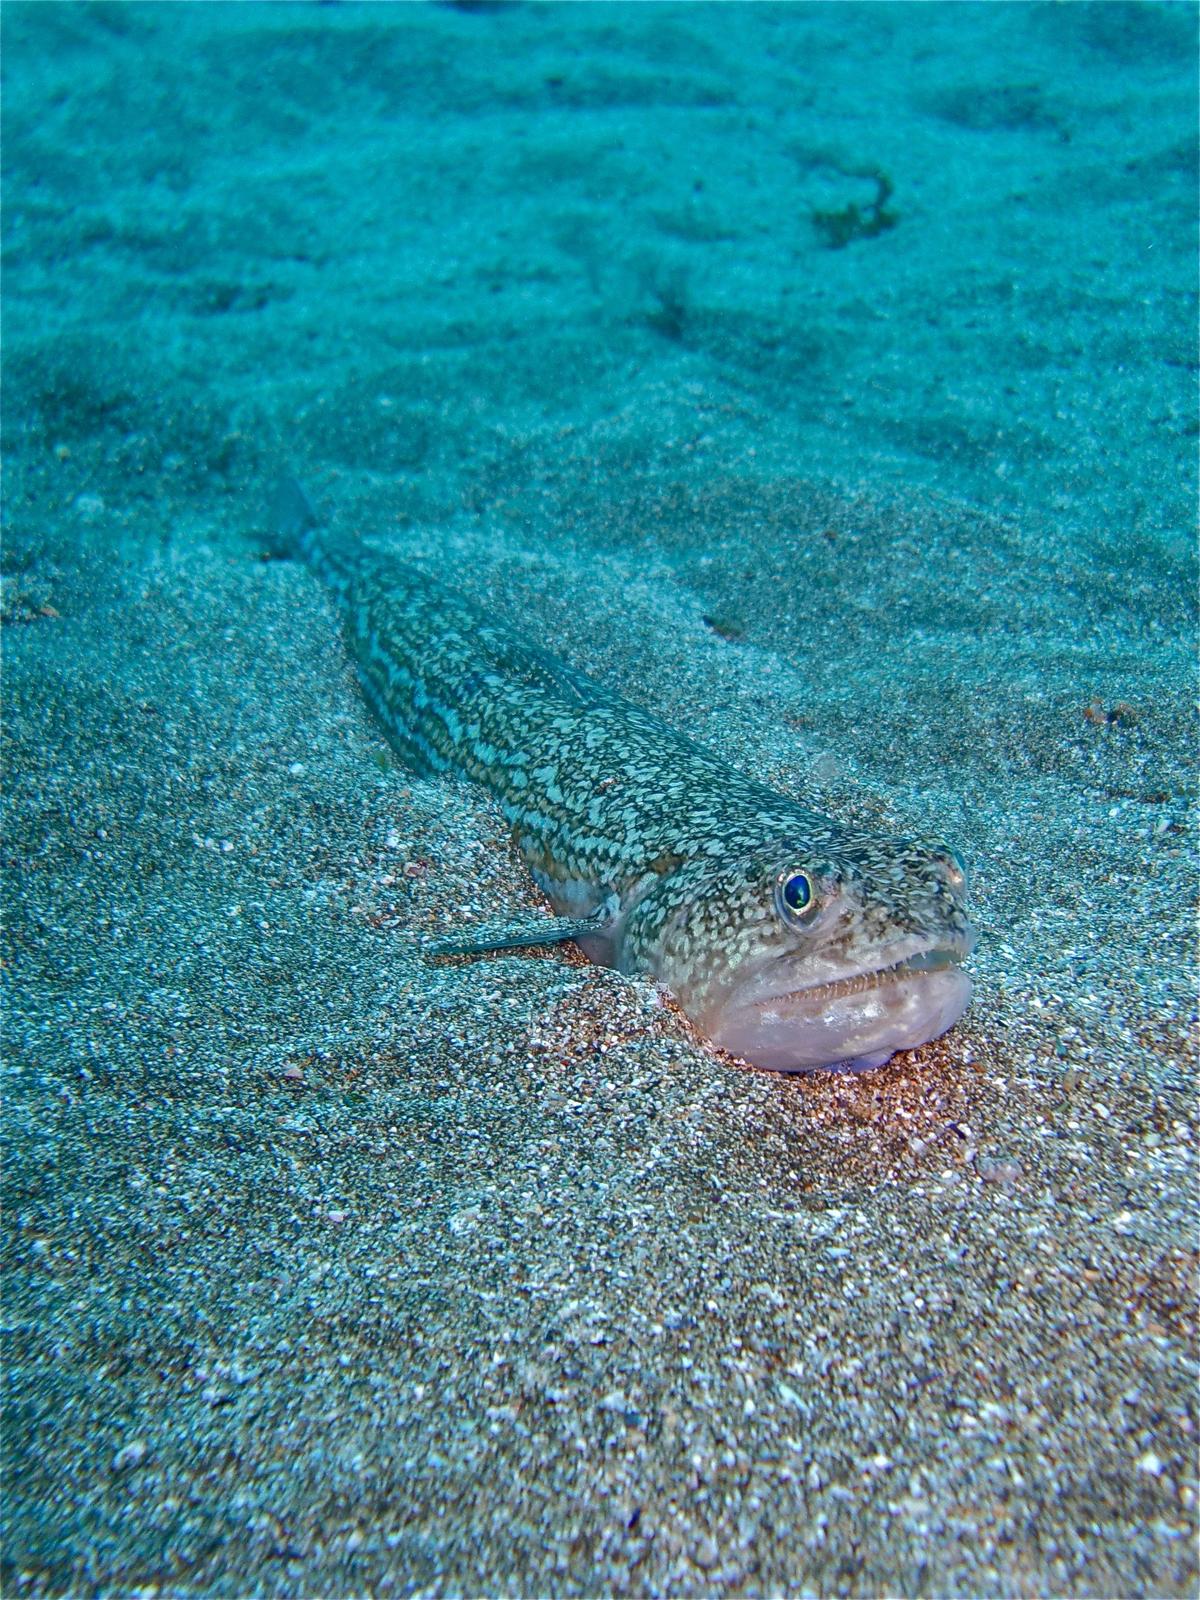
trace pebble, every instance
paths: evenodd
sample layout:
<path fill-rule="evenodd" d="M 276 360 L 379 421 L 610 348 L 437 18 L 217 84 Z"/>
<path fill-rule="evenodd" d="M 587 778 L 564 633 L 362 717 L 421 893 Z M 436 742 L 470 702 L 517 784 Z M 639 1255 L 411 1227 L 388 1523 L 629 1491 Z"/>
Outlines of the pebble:
<path fill-rule="evenodd" d="M 1003 1155 L 977 1155 L 975 1162 L 975 1170 L 983 1181 L 994 1184 L 1005 1185 L 1013 1183 L 1022 1176 L 1023 1168 L 1019 1161 Z"/>
<path fill-rule="evenodd" d="M 693 1552 L 693 1562 L 703 1570 L 709 1570 L 715 1567 L 720 1558 L 719 1549 L 714 1540 L 706 1536 L 699 1541 Z"/>
<path fill-rule="evenodd" d="M 74 509 L 82 521 L 87 524 L 94 523 L 105 512 L 105 502 L 101 497 L 93 494 L 81 494 L 74 500 Z"/>

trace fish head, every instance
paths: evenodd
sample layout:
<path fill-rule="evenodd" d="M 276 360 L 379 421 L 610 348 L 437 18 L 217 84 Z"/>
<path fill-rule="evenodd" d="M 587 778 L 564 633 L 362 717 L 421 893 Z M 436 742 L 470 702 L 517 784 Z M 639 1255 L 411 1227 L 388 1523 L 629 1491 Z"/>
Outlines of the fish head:
<path fill-rule="evenodd" d="M 793 839 L 754 848 L 719 864 L 688 862 L 674 886 L 662 885 L 674 904 L 656 922 L 652 967 L 677 996 L 684 1010 L 717 1046 L 758 1066 L 780 1071 L 864 1070 L 937 1037 L 958 1022 L 970 999 L 973 983 L 961 965 L 977 940 L 966 911 L 966 875 L 960 858 L 948 846 L 862 833 L 839 836 L 833 846 Z"/>

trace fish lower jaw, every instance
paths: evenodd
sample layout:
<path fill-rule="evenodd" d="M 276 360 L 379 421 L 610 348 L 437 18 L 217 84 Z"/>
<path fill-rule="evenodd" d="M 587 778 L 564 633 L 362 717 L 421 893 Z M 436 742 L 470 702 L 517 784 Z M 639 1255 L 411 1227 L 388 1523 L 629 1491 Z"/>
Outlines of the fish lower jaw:
<path fill-rule="evenodd" d="M 860 1071 L 881 1065 L 899 1050 L 914 1049 L 941 1035 L 958 1021 L 970 1000 L 973 982 L 957 963 L 957 953 L 945 950 L 926 951 L 873 972 L 854 974 L 822 984 L 727 1003 L 711 1020 L 707 1031 L 715 1044 L 757 1066 L 781 1072 Z"/>

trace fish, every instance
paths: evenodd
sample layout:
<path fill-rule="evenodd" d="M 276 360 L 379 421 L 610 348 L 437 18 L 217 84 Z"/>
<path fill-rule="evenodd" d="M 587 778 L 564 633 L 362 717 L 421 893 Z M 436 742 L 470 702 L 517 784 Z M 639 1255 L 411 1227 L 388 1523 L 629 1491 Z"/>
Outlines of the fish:
<path fill-rule="evenodd" d="M 365 698 L 398 755 L 418 774 L 468 779 L 495 796 L 534 880 L 557 914 L 469 927 L 428 947 L 430 958 L 575 942 L 591 961 L 659 982 L 711 1045 L 758 1067 L 785 1073 L 869 1070 L 937 1038 L 959 1022 L 972 996 L 972 979 L 962 966 L 975 944 L 963 858 L 947 843 L 868 830 L 823 814 L 747 775 L 643 707 L 618 695 L 378 544 L 328 533 L 297 480 L 285 477 L 276 488 L 274 519 L 280 553 L 304 560 L 331 591 Z"/>

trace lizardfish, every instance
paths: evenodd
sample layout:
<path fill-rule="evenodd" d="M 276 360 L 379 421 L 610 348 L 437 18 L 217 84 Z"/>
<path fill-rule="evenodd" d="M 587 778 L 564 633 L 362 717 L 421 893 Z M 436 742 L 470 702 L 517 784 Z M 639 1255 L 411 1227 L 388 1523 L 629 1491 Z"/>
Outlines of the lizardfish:
<path fill-rule="evenodd" d="M 867 1069 L 940 1036 L 963 1016 L 973 985 L 961 965 L 977 939 L 967 915 L 964 863 L 948 845 L 862 830 L 818 813 L 738 771 L 646 710 L 619 697 L 384 550 L 326 535 L 299 485 L 289 478 L 277 491 L 276 526 L 286 552 L 305 558 L 334 592 L 366 699 L 401 757 L 424 774 L 457 773 L 496 795 L 534 879 L 559 915 L 480 930 L 432 946 L 435 955 L 517 948 L 574 940 L 592 961 L 660 980 L 712 1044 L 761 1067 L 789 1072 Z"/>

